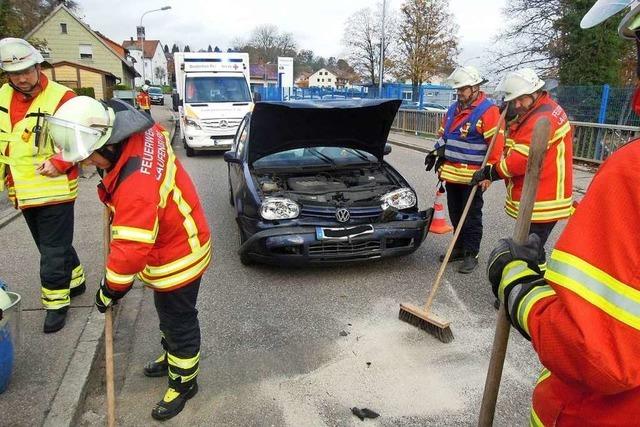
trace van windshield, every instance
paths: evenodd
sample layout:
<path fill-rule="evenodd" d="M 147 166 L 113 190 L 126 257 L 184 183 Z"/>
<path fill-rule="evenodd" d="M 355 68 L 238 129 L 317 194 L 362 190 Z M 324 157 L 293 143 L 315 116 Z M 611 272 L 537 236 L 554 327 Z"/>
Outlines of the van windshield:
<path fill-rule="evenodd" d="M 218 77 L 210 76 L 208 77 L 187 77 L 185 83 L 185 102 L 190 103 L 211 103 L 234 102 L 251 102 L 250 92 L 245 77 Z"/>

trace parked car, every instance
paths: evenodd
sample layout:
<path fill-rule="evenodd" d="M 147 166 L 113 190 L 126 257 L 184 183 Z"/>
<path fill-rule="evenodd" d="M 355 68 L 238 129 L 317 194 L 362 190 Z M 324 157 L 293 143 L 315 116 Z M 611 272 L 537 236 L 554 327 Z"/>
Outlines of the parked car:
<path fill-rule="evenodd" d="M 228 164 L 229 200 L 234 207 L 240 240 L 239 255 L 244 265 L 255 261 L 280 265 L 324 264 L 360 261 L 412 253 L 424 241 L 434 210 L 418 211 L 417 196 L 410 184 L 383 157 L 392 151 L 386 139 L 400 104 L 400 100 L 343 100 L 339 101 L 267 102 L 256 103 L 253 111 L 247 114 L 240 125 L 231 150 L 225 153 L 224 158 Z"/>
<path fill-rule="evenodd" d="M 164 95 L 162 89 L 162 88 L 155 86 L 151 86 L 148 88 L 148 92 L 151 104 L 165 105 L 164 104 Z"/>
<path fill-rule="evenodd" d="M 423 103 L 422 110 L 425 111 L 429 112 L 446 113 L 448 109 L 444 106 L 439 104 L 433 103 Z"/>

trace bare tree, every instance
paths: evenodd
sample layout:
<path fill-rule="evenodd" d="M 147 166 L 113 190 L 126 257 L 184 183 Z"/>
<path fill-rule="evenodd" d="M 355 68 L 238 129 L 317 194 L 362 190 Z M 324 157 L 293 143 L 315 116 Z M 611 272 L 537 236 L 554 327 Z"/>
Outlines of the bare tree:
<path fill-rule="evenodd" d="M 276 62 L 278 56 L 296 56 L 296 43 L 291 33 L 281 33 L 276 25 L 262 25 L 254 28 L 248 41 L 246 42 L 241 39 L 237 39 L 233 41 L 233 45 L 236 50 L 248 52 L 253 63 L 259 63 Z"/>
<path fill-rule="evenodd" d="M 448 9 L 449 4 L 448 0 L 406 0 L 401 9 L 401 22 L 398 37 L 398 48 L 395 73 L 397 77 L 412 79 L 412 98 L 415 102 L 418 98 L 418 88 L 430 78 L 448 72 L 453 68 L 458 51 L 457 28 Z"/>

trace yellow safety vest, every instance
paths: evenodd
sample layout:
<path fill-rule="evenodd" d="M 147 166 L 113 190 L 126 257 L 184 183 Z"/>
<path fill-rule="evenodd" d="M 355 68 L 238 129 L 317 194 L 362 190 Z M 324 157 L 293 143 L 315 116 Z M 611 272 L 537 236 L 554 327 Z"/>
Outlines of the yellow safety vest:
<path fill-rule="evenodd" d="M 56 154 L 53 144 L 42 136 L 38 147 L 36 145 L 34 129 L 37 123 L 38 111 L 42 114 L 53 115 L 63 96 L 70 90 L 66 87 L 50 80 L 45 89 L 33 101 L 23 119 L 12 126 L 10 116 L 10 105 L 15 90 L 8 84 L 4 84 L 0 89 L 0 182 L 4 182 L 5 164 L 9 165 L 14 186 L 7 189 L 9 197 L 20 208 L 29 207 L 75 200 L 77 193 L 78 179 L 70 179 L 66 173 L 54 178 L 41 175 L 35 169 L 43 162 Z M 44 117 L 40 116 L 40 124 L 44 125 Z M 7 144 L 9 148 L 9 155 L 5 156 Z"/>

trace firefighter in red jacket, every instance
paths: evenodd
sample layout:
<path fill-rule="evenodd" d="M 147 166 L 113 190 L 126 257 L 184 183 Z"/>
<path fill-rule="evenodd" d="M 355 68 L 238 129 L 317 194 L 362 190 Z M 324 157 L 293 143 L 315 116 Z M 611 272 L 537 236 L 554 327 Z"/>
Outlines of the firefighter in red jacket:
<path fill-rule="evenodd" d="M 200 349 L 200 333 L 196 305 L 201 278 L 210 261 L 212 247 L 210 233 L 203 209 L 191 179 L 173 153 L 167 133 L 147 116 L 121 101 L 113 100 L 103 104 L 89 97 L 77 97 L 65 104 L 48 121 L 49 133 L 68 161 L 87 161 L 104 172 L 99 188 L 99 197 L 111 210 L 111 240 L 105 275 L 96 296 L 96 305 L 101 312 L 128 292 L 136 276 L 154 291 L 154 300 L 160 323 L 164 352 L 159 358 L 145 366 L 144 373 L 148 376 L 168 375 L 169 387 L 163 398 L 152 410 L 152 417 L 162 420 L 173 417 L 182 410 L 187 400 L 196 394 Z"/>
<path fill-rule="evenodd" d="M 498 107 L 486 97 L 479 87 L 486 82 L 474 66 L 462 66 L 455 69 L 448 79 L 452 87 L 457 90 L 458 101 L 451 106 L 443 119 L 439 133 L 440 137 L 433 150 L 425 158 L 426 171 L 431 170 L 434 166 L 440 180 L 446 182 L 447 203 L 450 218 L 454 227 L 458 227 L 466 203 L 471 191 L 469 184 L 473 175 L 481 166 L 493 136 L 499 133 L 488 159 L 488 164 L 493 164 L 499 161 L 504 147 L 504 131 L 497 128 L 500 114 Z M 466 219 L 462 225 L 461 232 L 451 255 L 450 261 L 464 260 L 457 272 L 465 274 L 471 273 L 478 265 L 478 256 L 483 230 L 482 220 L 483 194 L 479 190 L 475 195 Z M 482 185 L 483 192 L 491 184 L 487 179 Z M 440 262 L 445 258 L 441 255 Z"/>
<path fill-rule="evenodd" d="M 42 55 L 24 39 L 6 38 L 0 41 L 1 69 L 9 82 L 0 88 L 0 192 L 6 183 L 8 196 L 16 208 L 21 210 L 40 254 L 41 301 L 46 311 L 43 329 L 45 333 L 55 332 L 64 327 L 71 298 L 83 293 L 86 289 L 84 272 L 72 243 L 74 227 L 74 207 L 78 186 L 78 169 L 75 164 L 63 161 L 55 152 L 53 145 L 43 135 L 41 131 L 45 116 L 53 113 L 64 103 L 76 95 L 69 88 L 49 80 L 41 71 Z"/>
<path fill-rule="evenodd" d="M 540 240 L 532 233 L 526 245 L 518 246 L 510 239 L 502 240 L 492 255 L 488 271 L 494 294 L 506 304 L 506 311 L 513 326 L 531 342 L 544 367 L 535 387 L 530 421 L 532 426 L 636 426 L 640 424 L 640 295 L 640 277 L 637 272 L 640 259 L 640 193 L 636 184 L 640 181 L 640 170 L 634 166 L 640 162 L 640 140 L 634 140 L 611 155 L 596 174 L 586 194 L 565 228 L 550 256 L 548 268 L 543 277 L 537 265 Z M 582 20 L 583 29 L 594 26 L 620 11 L 628 2 L 600 0 Z M 635 39 L 640 51 L 640 2 L 635 1 L 620 25 L 619 32 L 623 37 Z M 634 110 L 640 115 L 640 89 L 636 89 Z"/>
<path fill-rule="evenodd" d="M 544 246 L 557 221 L 568 218 L 573 210 L 572 149 L 573 133 L 566 113 L 543 89 L 544 83 L 533 70 L 525 68 L 508 74 L 496 90 L 505 93 L 505 102 L 512 103 L 517 116 L 508 124 L 505 157 L 494 166 L 489 165 L 475 174 L 472 183 L 478 183 L 486 179 L 495 180 L 505 179 L 507 188 L 505 211 L 509 216 L 516 218 L 518 214 L 530 144 L 536 122 L 543 117 L 549 118 L 551 126 L 551 133 L 547 151 L 543 163 L 538 190 L 534 206 L 530 231 L 540 238 L 541 243 L 538 261 L 541 270 L 546 269 L 546 255 Z"/>
<path fill-rule="evenodd" d="M 150 102 L 150 98 L 148 92 L 148 85 L 143 84 L 140 89 L 136 97 L 136 100 L 140 109 L 151 117 Z"/>

